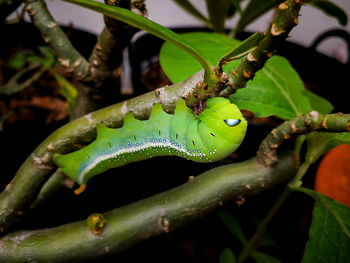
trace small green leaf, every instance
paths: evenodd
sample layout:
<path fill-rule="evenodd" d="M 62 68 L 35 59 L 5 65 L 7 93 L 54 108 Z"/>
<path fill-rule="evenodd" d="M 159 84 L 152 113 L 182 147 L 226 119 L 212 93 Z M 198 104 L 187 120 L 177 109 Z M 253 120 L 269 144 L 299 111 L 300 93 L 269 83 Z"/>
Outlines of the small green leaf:
<path fill-rule="evenodd" d="M 348 18 L 346 12 L 338 6 L 332 2 L 327 0 L 311 0 L 313 1 L 309 1 L 308 3 L 319 9 L 329 16 L 336 18 L 341 25 L 346 26 L 348 21 Z"/>
<path fill-rule="evenodd" d="M 87 8 L 128 24 L 145 31 L 171 43 L 179 48 L 183 50 L 197 60 L 205 70 L 204 80 L 208 83 L 215 82 L 214 76 L 212 68 L 210 64 L 202 54 L 194 47 L 183 38 L 171 30 L 152 21 L 134 13 L 127 9 L 121 8 L 90 0 L 64 0 L 64 1 L 79 5 Z"/>
<path fill-rule="evenodd" d="M 230 231 L 237 240 L 244 246 L 247 242 L 247 240 L 243 232 L 242 226 L 241 225 L 233 216 L 226 212 L 222 211 L 220 211 L 219 214 L 219 216 L 221 220 Z"/>
<path fill-rule="evenodd" d="M 184 51 L 178 49 L 172 44 L 165 42 L 162 47 L 160 53 L 160 62 L 163 69 L 173 83 L 177 83 L 189 77 L 201 69 L 201 65 Z M 197 48 L 206 58 L 211 65 L 216 65 L 220 58 L 240 43 L 239 41 L 220 34 L 199 32 L 181 34 L 181 37 L 189 43 Z M 239 60 L 237 60 L 224 67 L 225 72 L 228 72 L 239 64 Z"/>
<path fill-rule="evenodd" d="M 255 49 L 264 36 L 262 33 L 257 32 L 236 46 L 221 58 L 218 63 L 217 67 L 218 67 L 220 62 L 223 61 L 230 61 L 235 60 L 247 55 L 250 52 Z"/>
<path fill-rule="evenodd" d="M 221 254 L 220 255 L 220 263 L 235 263 L 236 261 L 236 259 L 231 249 L 229 248 L 225 248 Z"/>
<path fill-rule="evenodd" d="M 38 63 L 42 63 L 42 58 L 37 55 L 33 54 L 29 54 L 31 55 L 28 55 L 26 59 L 27 59 L 27 62 L 31 64 Z"/>
<path fill-rule="evenodd" d="M 306 246 L 302 263 L 311 263 L 316 262 L 320 263 L 337 262 L 349 262 L 350 256 L 350 209 L 344 206 L 338 202 L 319 193 L 306 188 L 296 188 L 295 190 L 303 192 L 314 198 L 316 202 L 313 212 L 313 217 L 309 233 L 309 239 Z"/>
<path fill-rule="evenodd" d="M 240 89 L 234 94 L 230 96 L 230 100 L 234 103 L 241 109 L 246 109 L 251 111 L 260 117 L 264 117 L 273 115 L 285 120 L 292 119 L 314 110 L 313 106 L 317 105 L 317 110 L 321 109 L 324 110 L 329 108 L 329 102 L 316 96 L 310 95 L 310 92 L 305 91 L 304 85 L 296 71 L 291 66 L 287 59 L 279 56 L 275 56 L 268 60 L 268 61 L 263 69 L 258 71 L 253 81 L 248 82 L 246 88 Z M 316 99 L 317 103 L 310 102 L 310 99 Z"/>
<path fill-rule="evenodd" d="M 340 133 L 315 132 L 313 132 L 306 135 L 307 148 L 306 152 L 305 161 L 312 163 L 316 161 L 324 154 L 334 147 L 335 147 L 341 144 L 346 144 L 344 143 L 350 144 L 350 132 Z"/>
<path fill-rule="evenodd" d="M 252 254 L 253 259 L 258 263 L 277 263 L 281 262 L 280 260 L 274 257 L 262 252 L 254 251 Z"/>
<path fill-rule="evenodd" d="M 275 6 L 276 6 L 282 2 L 284 1 L 282 0 L 250 0 L 250 1 L 247 6 L 243 11 L 238 22 L 236 30 L 238 32 L 242 31 L 245 27 L 246 26 L 265 13 Z"/>
<path fill-rule="evenodd" d="M 18 52 L 7 62 L 8 66 L 14 69 L 19 70 L 23 68 L 26 65 L 27 61 L 27 57 L 24 53 L 20 52 Z"/>
<path fill-rule="evenodd" d="M 53 70 L 50 71 L 53 73 L 53 74 L 61 89 L 61 92 L 62 94 L 66 99 L 68 103 L 69 107 L 69 111 L 70 113 L 73 109 L 74 105 L 76 101 L 77 94 L 77 90 L 73 84 L 71 83 L 65 78 L 57 72 Z"/>
<path fill-rule="evenodd" d="M 176 3 L 191 15 L 200 21 L 207 26 L 207 27 L 212 28 L 212 25 L 209 20 L 194 7 L 190 1 L 186 0 L 172 0 Z"/>

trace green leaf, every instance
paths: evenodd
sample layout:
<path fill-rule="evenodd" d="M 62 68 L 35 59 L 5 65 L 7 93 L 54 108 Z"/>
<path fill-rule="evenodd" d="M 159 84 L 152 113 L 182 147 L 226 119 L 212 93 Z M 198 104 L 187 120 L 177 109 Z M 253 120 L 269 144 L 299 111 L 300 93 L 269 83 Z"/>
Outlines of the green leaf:
<path fill-rule="evenodd" d="M 307 148 L 306 152 L 305 161 L 312 163 L 316 161 L 324 154 L 334 147 L 345 143 L 350 144 L 350 132 L 340 133 L 315 132 L 313 132 L 306 135 Z"/>
<path fill-rule="evenodd" d="M 236 30 L 238 32 L 242 31 L 245 27 L 246 26 L 265 13 L 275 6 L 276 6 L 282 2 L 284 1 L 282 0 L 250 0 L 249 4 L 247 6 L 243 11 L 238 22 Z"/>
<path fill-rule="evenodd" d="M 290 64 L 287 59 L 279 56 L 275 56 L 268 60 L 268 61 L 263 69 L 258 71 L 253 81 L 248 82 L 246 88 L 240 89 L 234 94 L 230 96 L 230 100 L 234 103 L 241 109 L 250 110 L 260 117 L 264 117 L 273 115 L 285 120 L 293 119 L 300 115 L 305 114 L 313 110 L 318 110 L 322 109 L 323 113 L 327 109 L 329 109 L 329 102 L 317 96 L 310 95 L 310 93 L 305 90 L 303 83 L 297 73 Z M 314 108 L 316 104 L 316 109 Z"/>
<path fill-rule="evenodd" d="M 173 83 L 177 83 L 189 77 L 200 70 L 201 70 L 200 64 L 185 52 L 176 48 L 175 46 L 169 43 L 165 42 L 162 47 L 160 53 L 160 62 L 163 69 L 169 78 Z M 181 34 L 181 37 L 185 39 L 189 43 L 197 48 L 206 58 L 211 65 L 216 65 L 220 58 L 240 43 L 239 41 L 220 34 L 199 32 L 189 33 Z M 239 64 L 239 60 L 237 60 L 223 67 L 227 73 Z"/>
<path fill-rule="evenodd" d="M 244 246 L 247 242 L 247 240 L 243 232 L 242 226 L 241 225 L 233 216 L 226 212 L 222 211 L 220 211 L 219 214 L 219 216 L 221 220 L 230 231 L 237 240 Z"/>
<path fill-rule="evenodd" d="M 261 33 L 257 32 L 236 46 L 226 54 L 222 57 L 220 59 L 218 63 L 217 68 L 219 67 L 219 63 L 226 61 L 230 61 L 235 60 L 247 55 L 250 52 L 256 48 L 259 43 L 264 37 L 265 36 Z"/>
<path fill-rule="evenodd" d="M 333 107 L 331 103 L 325 99 L 313 93 L 308 90 L 304 89 L 303 94 L 304 96 L 308 97 L 312 109 L 318 112 L 323 114 L 330 113 L 333 109 Z"/>
<path fill-rule="evenodd" d="M 252 254 L 253 259 L 254 257 L 255 262 L 260 263 L 277 263 L 281 262 L 280 260 L 274 257 L 269 255 L 262 252 L 254 251 Z"/>
<path fill-rule="evenodd" d="M 73 84 L 71 83 L 65 78 L 57 72 L 53 70 L 50 71 L 53 73 L 53 74 L 61 89 L 61 92 L 62 94 L 66 99 L 68 103 L 69 107 L 69 111 L 70 113 L 73 109 L 74 105 L 76 101 L 77 94 L 77 90 Z"/>
<path fill-rule="evenodd" d="M 224 33 L 225 27 L 225 22 L 227 17 L 229 13 L 230 8 L 233 6 L 232 0 L 206 0 L 206 3 L 210 21 L 213 26 L 213 28 L 214 32 L 223 33 Z"/>
<path fill-rule="evenodd" d="M 221 254 L 220 255 L 220 263 L 235 263 L 236 261 L 235 257 L 231 249 L 229 248 L 225 248 Z"/>
<path fill-rule="evenodd" d="M 42 63 L 42 58 L 37 55 L 33 54 L 27 55 L 27 59 L 26 57 L 28 63 L 32 64 L 37 63 Z"/>
<path fill-rule="evenodd" d="M 194 7 L 190 1 L 186 0 L 172 0 L 176 3 L 181 7 L 188 13 L 200 21 L 207 26 L 207 27 L 212 28 L 212 25 L 209 20 Z"/>
<path fill-rule="evenodd" d="M 313 217 L 309 233 L 309 239 L 306 246 L 302 263 L 311 263 L 316 262 L 320 263 L 337 262 L 350 262 L 350 209 L 336 201 L 322 194 L 306 188 L 296 188 L 294 189 L 306 193 L 315 199 L 316 203 L 313 212 Z"/>
<path fill-rule="evenodd" d="M 23 68 L 26 64 L 27 62 L 27 58 L 25 54 L 21 52 L 18 52 L 7 62 L 8 66 L 14 69 L 19 70 Z"/>
<path fill-rule="evenodd" d="M 90 0 L 64 0 L 64 1 L 79 5 L 90 9 L 103 14 L 110 17 L 128 24 L 145 31 L 171 43 L 177 47 L 183 50 L 197 60 L 201 64 L 205 71 L 205 75 L 204 78 L 207 83 L 213 81 L 213 77 L 211 65 L 202 54 L 182 37 L 171 30 L 152 21 L 134 13 L 129 10 L 121 8 Z"/>
<path fill-rule="evenodd" d="M 346 26 L 348 21 L 348 19 L 347 15 L 344 10 L 343 10 L 338 6 L 332 2 L 331 2 L 327 0 L 311 0 L 313 1 L 309 1 L 308 3 L 319 9 L 329 16 L 336 18 L 341 25 Z"/>

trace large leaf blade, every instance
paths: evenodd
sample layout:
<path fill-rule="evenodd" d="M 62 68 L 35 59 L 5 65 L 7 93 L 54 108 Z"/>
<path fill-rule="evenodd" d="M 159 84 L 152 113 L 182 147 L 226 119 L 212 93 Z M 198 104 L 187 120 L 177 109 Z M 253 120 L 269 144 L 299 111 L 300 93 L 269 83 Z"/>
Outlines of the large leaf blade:
<path fill-rule="evenodd" d="M 197 72 L 201 69 L 201 65 L 190 56 L 183 51 L 176 48 L 172 44 L 165 42 L 162 47 L 160 53 L 160 62 L 163 69 L 169 78 L 173 83 L 177 83 L 187 78 Z M 194 32 L 182 34 L 180 35 L 189 43 L 197 48 L 206 58 L 210 64 L 215 65 L 223 55 L 228 53 L 232 48 L 239 45 L 240 41 L 215 33 Z M 227 72 L 231 70 L 239 64 L 239 59 L 227 65 L 223 68 Z"/>
<path fill-rule="evenodd" d="M 349 262 L 350 256 L 350 209 L 332 199 L 327 197 L 320 193 L 304 188 L 297 189 L 313 197 L 316 201 L 314 209 L 312 223 L 309 232 L 309 239 L 307 243 L 302 263 L 317 262 L 323 263 L 330 262 Z"/>
<path fill-rule="evenodd" d="M 287 120 L 295 118 L 300 115 L 305 114 L 315 109 L 311 106 L 317 105 L 317 109 L 323 109 L 324 113 L 329 110 L 329 102 L 323 99 L 319 99 L 316 104 L 310 103 L 310 99 L 316 99 L 320 97 L 316 96 L 311 96 L 305 89 L 302 81 L 297 73 L 285 58 L 278 56 L 274 56 L 268 61 L 263 69 L 257 73 L 253 81 L 248 82 L 246 88 L 240 89 L 234 94 L 230 96 L 230 100 L 234 103 L 241 109 L 246 109 L 252 111 L 259 117 L 276 116 L 282 119 Z"/>

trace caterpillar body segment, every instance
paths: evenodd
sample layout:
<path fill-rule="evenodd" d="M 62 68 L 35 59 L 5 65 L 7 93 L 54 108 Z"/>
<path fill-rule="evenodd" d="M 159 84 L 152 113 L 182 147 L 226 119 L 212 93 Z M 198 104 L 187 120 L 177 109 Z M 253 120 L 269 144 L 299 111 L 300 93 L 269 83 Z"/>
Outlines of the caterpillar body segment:
<path fill-rule="evenodd" d="M 158 156 L 174 155 L 198 162 L 209 162 L 223 159 L 236 150 L 244 138 L 247 126 L 246 121 L 237 107 L 224 98 L 212 98 L 207 101 L 207 106 L 199 116 L 186 106 L 185 100 L 181 99 L 177 102 L 174 114 L 167 114 L 162 108 L 161 104 L 154 104 L 149 120 L 138 120 L 130 112 L 125 115 L 123 127 L 116 129 L 108 128 L 103 123 L 97 124 L 97 135 L 96 140 L 80 150 L 67 154 L 54 156 L 54 161 L 64 173 L 81 185 L 85 185 L 91 177 L 112 168 L 118 167 L 128 163 L 147 159 Z"/>

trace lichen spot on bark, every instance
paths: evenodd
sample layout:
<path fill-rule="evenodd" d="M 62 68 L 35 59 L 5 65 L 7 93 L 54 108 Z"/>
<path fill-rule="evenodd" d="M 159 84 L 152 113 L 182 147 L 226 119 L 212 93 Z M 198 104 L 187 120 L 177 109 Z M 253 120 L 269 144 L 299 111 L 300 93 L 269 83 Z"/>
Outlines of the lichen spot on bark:
<path fill-rule="evenodd" d="M 96 214 L 91 214 L 87 219 L 87 226 L 90 231 L 95 235 L 99 235 L 103 232 L 104 226 L 105 226 L 107 221 L 106 220 L 102 214 L 94 213 Z"/>

